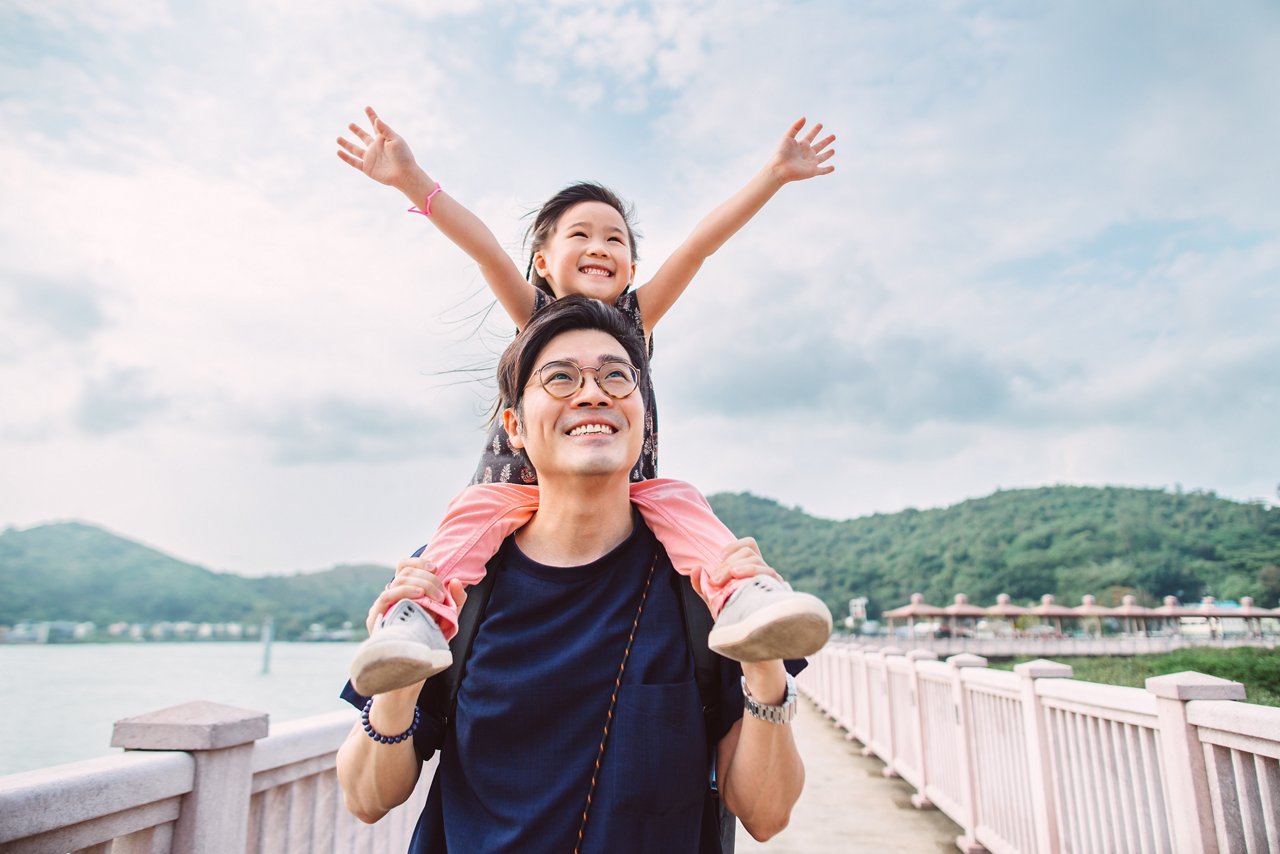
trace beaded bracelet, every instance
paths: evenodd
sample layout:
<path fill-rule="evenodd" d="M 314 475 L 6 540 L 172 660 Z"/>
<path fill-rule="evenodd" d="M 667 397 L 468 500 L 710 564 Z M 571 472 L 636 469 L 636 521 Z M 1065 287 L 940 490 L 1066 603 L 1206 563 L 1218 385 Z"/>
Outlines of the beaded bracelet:
<path fill-rule="evenodd" d="M 422 208 L 415 207 L 408 209 L 408 212 L 420 214 L 426 217 L 430 218 L 431 214 L 431 201 L 436 195 L 442 191 L 442 187 L 438 181 L 433 190 L 428 194 Z"/>
<path fill-rule="evenodd" d="M 368 736 L 372 739 L 383 744 L 397 744 L 412 737 L 419 725 L 420 717 L 419 709 L 415 705 L 413 722 L 406 731 L 396 736 L 388 736 L 378 733 L 373 727 L 369 718 L 370 712 L 373 702 L 373 698 L 369 698 L 363 708 L 361 715 L 362 726 Z"/>

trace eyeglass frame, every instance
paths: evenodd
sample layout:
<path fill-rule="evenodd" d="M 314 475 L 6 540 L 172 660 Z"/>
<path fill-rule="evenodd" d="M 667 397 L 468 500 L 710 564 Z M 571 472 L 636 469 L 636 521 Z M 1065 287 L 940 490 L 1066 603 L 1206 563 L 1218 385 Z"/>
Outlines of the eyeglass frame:
<path fill-rule="evenodd" d="M 608 358 L 596 366 L 584 366 L 571 359 L 556 359 L 544 364 L 533 371 L 538 383 L 548 395 L 557 400 L 566 400 L 581 392 L 585 387 L 587 370 L 595 372 L 595 383 L 602 392 L 613 400 L 623 400 L 634 394 L 641 384 L 642 374 L 639 368 L 627 360 L 620 358 Z M 570 365 L 579 373 L 579 381 L 577 387 L 565 395 L 556 395 L 548 389 L 543 374 L 546 369 L 558 365 Z M 600 370 L 607 365 L 623 365 L 633 373 L 633 386 L 627 393 L 619 396 L 612 393 L 600 382 Z"/>

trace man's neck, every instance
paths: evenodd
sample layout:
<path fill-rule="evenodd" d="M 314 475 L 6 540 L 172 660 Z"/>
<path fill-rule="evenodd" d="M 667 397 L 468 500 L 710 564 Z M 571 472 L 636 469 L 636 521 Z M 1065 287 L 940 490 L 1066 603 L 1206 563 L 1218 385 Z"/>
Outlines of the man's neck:
<path fill-rule="evenodd" d="M 630 536 L 634 528 L 628 481 L 623 473 L 623 478 L 611 477 L 607 479 L 573 478 L 570 483 L 540 482 L 539 509 L 528 523 L 516 533 L 516 542 L 526 555 L 537 562 L 552 566 L 578 566 L 592 562 L 610 552 Z"/>

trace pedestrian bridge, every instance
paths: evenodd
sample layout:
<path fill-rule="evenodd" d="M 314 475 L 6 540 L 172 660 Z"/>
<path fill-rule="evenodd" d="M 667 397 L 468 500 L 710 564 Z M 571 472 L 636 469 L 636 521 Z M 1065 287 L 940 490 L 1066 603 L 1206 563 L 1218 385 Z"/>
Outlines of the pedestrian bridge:
<path fill-rule="evenodd" d="M 789 828 L 763 848 L 740 833 L 739 850 L 916 852 L 955 846 L 970 852 L 1280 852 L 1280 709 L 1246 704 L 1240 684 L 1192 672 L 1154 678 L 1144 691 L 1075 681 L 1068 666 L 1042 660 L 1020 665 L 1012 672 L 989 670 L 983 657 L 964 652 L 941 662 L 933 651 L 864 647 L 836 640 L 815 656 L 798 682 L 808 700 L 795 727 L 807 770 L 807 784 Z M 362 825 L 343 809 L 334 770 L 337 751 L 356 717 L 350 710 L 267 727 L 267 715 L 200 701 L 117 723 L 113 740 L 123 754 L 0 778 L 0 851 L 92 854 L 220 854 L 229 850 L 251 854 L 398 854 L 405 851 L 435 765 L 429 762 L 413 798 L 374 826 Z"/>

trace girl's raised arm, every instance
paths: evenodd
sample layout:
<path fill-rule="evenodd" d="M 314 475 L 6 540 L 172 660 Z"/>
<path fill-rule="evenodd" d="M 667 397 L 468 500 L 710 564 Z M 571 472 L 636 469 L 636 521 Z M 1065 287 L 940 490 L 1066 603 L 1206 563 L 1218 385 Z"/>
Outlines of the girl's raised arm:
<path fill-rule="evenodd" d="M 534 303 L 534 288 L 525 278 L 491 232 L 479 218 L 439 187 L 417 163 L 406 141 L 377 116 L 372 107 L 365 107 L 374 134 L 353 123 L 348 128 L 363 143 L 363 147 L 341 137 L 336 141 L 340 148 L 337 154 L 342 160 L 374 180 L 400 190 L 448 238 L 466 253 L 478 265 L 482 275 L 500 303 L 518 327 L 523 328 L 531 316 Z"/>
<path fill-rule="evenodd" d="M 830 146 L 836 136 L 829 135 L 815 143 L 823 125 L 816 123 L 803 138 L 798 137 L 807 120 L 800 118 L 784 134 L 768 163 L 740 190 L 702 219 L 684 242 L 659 269 L 651 280 L 637 289 L 636 294 L 647 334 L 682 294 L 705 260 L 716 251 L 741 228 L 787 183 L 834 172 L 834 166 L 825 164 L 836 152 Z"/>

